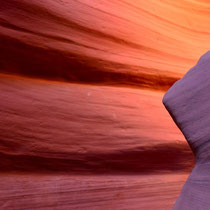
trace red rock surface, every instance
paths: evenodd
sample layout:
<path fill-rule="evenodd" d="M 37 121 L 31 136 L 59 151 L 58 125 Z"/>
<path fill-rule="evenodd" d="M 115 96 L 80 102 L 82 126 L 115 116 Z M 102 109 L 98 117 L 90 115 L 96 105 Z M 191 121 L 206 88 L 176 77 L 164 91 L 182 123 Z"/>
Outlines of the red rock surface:
<path fill-rule="evenodd" d="M 181 134 L 172 121 L 168 121 L 168 113 L 163 109 L 162 100 L 163 93 L 146 90 L 127 88 L 99 86 L 73 84 L 35 80 L 5 75 L 1 75 L 0 81 L 1 87 L 0 92 L 1 100 L 0 105 L 1 119 L 0 123 L 1 143 L 0 151 L 1 169 L 1 186 L 0 191 L 1 209 L 33 209 L 37 208 L 44 209 L 108 209 L 142 209 L 155 207 L 158 209 L 171 208 L 188 173 L 191 169 L 192 163 L 192 155 Z"/>
<path fill-rule="evenodd" d="M 200 1 L 185 1 L 177 2 L 149 0 L 134 1 L 124 0 L 105 1 L 89 0 L 78 1 L 72 0 L 10 0 L 1 2 L 0 8 L 1 71 L 26 75 L 79 82 L 102 83 L 116 85 L 129 85 L 141 87 L 151 87 L 165 90 L 184 74 L 208 48 L 209 39 L 208 32 L 209 21 L 208 14 L 208 4 Z"/>
<path fill-rule="evenodd" d="M 0 2 L 0 113 L 0 158 L 1 164 L 0 209 L 133 209 L 171 209 L 182 186 L 193 166 L 193 155 L 184 137 L 173 122 L 162 104 L 163 93 L 192 66 L 202 54 L 208 50 L 209 36 L 208 1 L 194 1 L 118 0 L 108 1 L 90 0 L 8 0 Z"/>
<path fill-rule="evenodd" d="M 83 209 L 149 209 L 154 207 L 158 209 L 170 209 L 175 201 L 181 187 L 187 177 L 192 165 L 192 155 L 181 134 L 172 121 L 168 120 L 168 113 L 163 109 L 162 100 L 163 93 L 146 90 L 127 88 L 71 84 L 60 82 L 52 82 L 35 80 L 5 75 L 1 75 L 0 82 L 1 86 L 0 91 L 1 100 L 0 105 L 1 119 L 0 123 L 1 143 L 0 151 L 1 171 L 0 204 L 3 209 Z"/>
<path fill-rule="evenodd" d="M 1 87 L 0 94 L 2 99 L 0 108 L 1 112 L 1 154 L 3 170 L 15 170 L 38 171 L 46 170 L 71 172 L 108 173 L 139 173 L 179 170 L 177 171 L 189 170 L 191 163 L 183 161 L 188 157 L 190 158 L 189 149 L 183 142 L 183 138 L 181 134 L 176 128 L 172 121 L 167 121 L 169 116 L 163 108 L 161 99 L 163 94 L 159 92 L 128 88 L 82 85 L 72 84 L 57 82 L 39 81 L 8 76 L 1 75 L 0 81 Z"/>

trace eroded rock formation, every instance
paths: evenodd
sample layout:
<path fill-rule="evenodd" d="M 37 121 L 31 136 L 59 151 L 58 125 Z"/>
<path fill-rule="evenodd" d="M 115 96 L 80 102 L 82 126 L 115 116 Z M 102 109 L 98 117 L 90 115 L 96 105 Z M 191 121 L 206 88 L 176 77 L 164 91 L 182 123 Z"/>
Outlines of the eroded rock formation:
<path fill-rule="evenodd" d="M 130 209 L 171 209 L 182 186 L 193 166 L 193 156 L 182 134 L 171 120 L 162 103 L 163 93 L 189 69 L 200 55 L 208 50 L 209 36 L 209 3 L 204 1 L 113 0 L 5 0 L 0 0 L 0 165 L 1 169 L 0 180 L 0 209 Z"/>
<path fill-rule="evenodd" d="M 191 148 L 195 156 L 196 163 L 194 168 L 187 180 L 175 205 L 174 209 L 181 210 L 190 209 L 194 210 L 201 209 L 209 209 L 210 203 L 209 199 L 210 195 L 209 187 L 210 178 L 209 174 L 210 170 L 210 163 L 209 159 L 210 155 L 209 140 L 210 133 L 209 126 L 209 101 L 210 79 L 209 67 L 210 65 L 210 51 L 209 51 L 201 57 L 196 65 L 188 71 L 186 75 L 171 87 L 164 96 L 163 102 L 169 112 L 177 125 L 183 133 Z"/>
<path fill-rule="evenodd" d="M 47 78 L 90 83 L 118 85 L 129 85 L 141 87 L 147 87 L 165 90 L 181 77 L 186 70 L 193 65 L 198 56 L 208 50 L 209 36 L 208 28 L 209 24 L 208 11 L 208 4 L 202 1 L 189 1 L 175 2 L 148 0 L 135 1 L 121 0 L 108 1 L 88 0 L 56 0 L 9 0 L 1 2 L 0 8 L 1 72 L 13 73 L 31 76 L 37 76 Z"/>

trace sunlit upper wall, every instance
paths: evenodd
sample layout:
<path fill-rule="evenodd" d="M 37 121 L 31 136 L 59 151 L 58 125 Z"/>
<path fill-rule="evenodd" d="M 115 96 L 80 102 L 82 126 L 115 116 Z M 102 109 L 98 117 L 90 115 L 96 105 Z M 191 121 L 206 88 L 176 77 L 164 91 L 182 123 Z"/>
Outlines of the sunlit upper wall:
<path fill-rule="evenodd" d="M 174 81 L 182 76 L 188 69 L 194 65 L 199 57 L 209 49 L 210 39 L 210 5 L 209 1 L 187 0 L 172 1 L 168 0 L 113 0 L 109 1 L 105 0 L 38 0 L 7 0 L 0 3 L 0 36 L 2 41 L 0 46 L 3 50 L 0 57 L 3 71 L 25 73 L 31 71 L 37 76 L 43 75 L 59 77 L 65 77 L 69 80 L 82 81 L 82 74 L 87 74 L 87 71 L 106 72 L 106 75 L 98 73 L 95 80 L 104 82 L 104 77 L 113 82 L 119 83 L 138 84 L 146 83 L 142 86 L 149 86 L 164 85 L 170 80 L 168 87 Z M 22 61 L 20 56 L 15 59 L 20 53 L 29 58 Z M 56 52 L 58 56 L 65 55 L 63 58 L 56 58 Z M 30 70 L 30 66 L 36 66 L 36 69 Z M 56 65 L 61 67 L 58 69 L 54 69 Z M 111 72 L 117 75 L 108 75 Z M 34 63 L 37 59 L 39 62 Z"/>

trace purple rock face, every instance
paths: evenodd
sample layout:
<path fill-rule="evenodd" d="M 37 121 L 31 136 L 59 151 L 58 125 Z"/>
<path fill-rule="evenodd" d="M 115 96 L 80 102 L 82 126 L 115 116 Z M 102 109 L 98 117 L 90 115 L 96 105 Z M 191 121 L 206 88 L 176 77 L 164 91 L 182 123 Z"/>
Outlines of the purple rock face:
<path fill-rule="evenodd" d="M 166 93 L 163 98 L 163 103 L 173 119 L 184 135 L 192 150 L 195 156 L 195 166 L 183 187 L 179 196 L 174 206 L 174 210 L 205 210 L 210 209 L 210 50 L 201 57 L 196 65 L 188 71 L 184 77 L 176 82 Z"/>

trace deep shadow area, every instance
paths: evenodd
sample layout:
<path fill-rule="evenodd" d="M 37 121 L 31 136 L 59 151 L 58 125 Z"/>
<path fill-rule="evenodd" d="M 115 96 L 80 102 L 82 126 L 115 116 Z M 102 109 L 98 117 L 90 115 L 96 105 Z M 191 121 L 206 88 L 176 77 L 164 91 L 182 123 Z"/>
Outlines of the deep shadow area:
<path fill-rule="evenodd" d="M 145 150 L 140 148 L 139 151 L 123 151 L 115 153 L 105 154 L 86 154 L 80 155 L 76 153 L 74 154 L 65 154 L 65 158 L 56 158 L 56 154 L 52 154 L 52 158 L 46 157 L 42 157 L 30 155 L 10 155 L 1 153 L 0 157 L 1 165 L 1 172 L 10 172 L 12 171 L 40 173 L 56 173 L 89 174 L 134 174 L 136 173 L 141 174 L 177 172 L 190 172 L 194 164 L 193 162 L 194 158 L 192 153 L 187 144 L 176 145 L 172 144 L 166 144 L 153 148 L 148 148 Z"/>
<path fill-rule="evenodd" d="M 165 75 L 157 74 L 147 74 L 140 72 L 143 67 L 133 66 L 89 57 L 82 55 L 64 52 L 42 47 L 33 46 L 12 38 L 1 35 L 0 38 L 0 45 L 1 49 L 0 56 L 1 73 L 5 73 L 22 75 L 32 77 L 54 80 L 66 81 L 91 84 L 100 84 L 122 86 L 128 86 L 154 89 L 159 90 L 167 90 L 173 83 L 179 79 Z M 144 68 L 144 72 L 156 72 L 157 70 L 148 68 Z"/>

